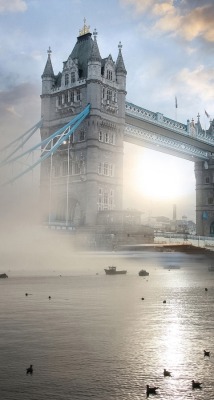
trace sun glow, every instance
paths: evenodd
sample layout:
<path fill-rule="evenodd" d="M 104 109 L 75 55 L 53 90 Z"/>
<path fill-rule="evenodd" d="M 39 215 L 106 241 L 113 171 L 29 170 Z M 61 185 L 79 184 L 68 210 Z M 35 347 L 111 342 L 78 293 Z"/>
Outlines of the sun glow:
<path fill-rule="evenodd" d="M 136 164 L 135 184 L 139 193 L 144 196 L 148 198 L 153 198 L 163 200 L 172 200 L 177 198 L 181 196 L 185 192 L 184 187 L 184 178 L 183 180 L 184 170 L 181 168 L 179 168 L 179 163 L 175 162 L 175 158 L 164 155 L 156 152 L 152 152 L 152 154 L 145 152 L 142 157 L 137 157 Z M 182 159 L 177 161 L 183 161 Z"/>

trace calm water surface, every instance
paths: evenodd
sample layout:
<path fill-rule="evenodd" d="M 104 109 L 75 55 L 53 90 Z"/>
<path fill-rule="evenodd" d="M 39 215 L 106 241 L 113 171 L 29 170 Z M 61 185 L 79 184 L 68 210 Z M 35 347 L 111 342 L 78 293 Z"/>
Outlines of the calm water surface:
<path fill-rule="evenodd" d="M 65 276 L 61 270 L 54 271 L 51 276 L 29 276 L 15 276 L 12 270 L 9 279 L 0 281 L 0 400 L 66 400 L 95 399 L 99 400 L 122 399 L 146 399 L 146 384 L 158 386 L 156 399 L 214 399 L 214 273 L 208 272 L 206 261 L 196 257 L 173 253 L 165 254 L 115 254 L 108 255 L 86 255 L 74 258 L 70 273 Z M 123 276 L 106 276 L 103 270 L 107 265 L 112 263 L 120 268 L 127 268 L 128 274 Z M 203 381 L 202 390 L 191 390 L 191 379 Z M 138 277 L 138 271 L 144 267 L 150 272 L 149 278 Z M 162 266 L 172 264 L 181 265 L 181 269 L 169 271 Z M 34 374 L 26 377 L 25 370 L 31 363 L 34 367 Z M 212 351 L 210 359 L 203 357 L 203 349 Z M 164 367 L 172 372 L 172 377 L 163 377 Z"/>

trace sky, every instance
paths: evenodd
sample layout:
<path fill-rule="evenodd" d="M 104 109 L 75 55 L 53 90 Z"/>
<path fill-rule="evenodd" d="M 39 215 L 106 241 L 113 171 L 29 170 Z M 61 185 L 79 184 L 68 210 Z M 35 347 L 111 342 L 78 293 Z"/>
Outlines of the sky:
<path fill-rule="evenodd" d="M 162 113 L 166 116 L 184 123 L 189 119 L 195 119 L 200 114 L 202 128 L 207 129 L 210 121 L 205 114 L 205 109 L 212 119 L 214 115 L 213 93 L 214 75 L 214 0 L 110 0 L 106 1 L 94 0 L 0 0 L 0 34 L 1 38 L 0 53 L 1 64 L 0 69 L 0 145 L 4 145 L 20 135 L 40 120 L 40 108 L 41 78 L 47 58 L 47 50 L 50 45 L 52 52 L 52 62 L 55 74 L 62 70 L 63 62 L 70 56 L 85 17 L 92 33 L 95 27 L 98 35 L 97 39 L 101 57 L 107 57 L 110 53 L 115 61 L 118 53 L 118 42 L 122 43 L 122 52 L 127 72 L 127 100 L 149 110 Z M 165 215 L 172 218 L 173 203 L 177 205 L 177 219 L 185 215 L 190 219 L 195 220 L 195 188 L 194 163 L 129 144 L 124 144 L 124 208 L 140 209 L 147 216 Z M 18 203 L 24 213 L 24 207 L 21 199 L 23 195 L 27 200 L 32 190 L 25 185 L 23 190 L 20 183 L 14 194 L 10 187 L 7 193 L 1 191 L 1 203 L 6 207 L 1 207 L 5 215 L 10 216 L 10 208 L 17 208 Z M 175 97 L 179 108 L 175 109 Z M 35 194 L 35 202 L 39 194 Z"/>

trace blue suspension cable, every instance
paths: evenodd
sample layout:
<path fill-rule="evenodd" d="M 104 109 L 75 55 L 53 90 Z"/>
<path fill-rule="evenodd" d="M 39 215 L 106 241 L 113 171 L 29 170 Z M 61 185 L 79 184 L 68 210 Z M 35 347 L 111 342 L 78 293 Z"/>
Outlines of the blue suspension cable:
<path fill-rule="evenodd" d="M 6 159 L 1 162 L 0 163 L 0 167 L 16 161 L 26 155 L 29 154 L 38 148 L 46 144 L 59 135 L 69 127 L 75 123 L 81 116 L 84 112 L 89 106 L 87 106 L 81 113 L 76 116 L 71 120 L 64 126 L 50 136 L 31 148 L 17 156 L 11 159 Z"/>
<path fill-rule="evenodd" d="M 69 136 L 71 136 L 77 128 L 88 115 L 90 111 L 90 104 L 88 104 L 86 108 L 79 114 L 75 118 L 76 122 L 66 135 L 62 136 L 62 138 L 44 155 L 36 162 L 31 166 L 26 169 L 21 173 L 17 175 L 13 178 L 7 181 L 0 186 L 3 187 L 7 185 L 12 183 L 25 174 L 30 171 L 43 161 L 49 157 L 50 155 L 55 153 L 64 140 L 67 140 Z M 64 127 L 64 131 L 65 130 L 70 126 L 68 126 L 70 123 Z"/>
<path fill-rule="evenodd" d="M 9 162 L 11 158 L 20 148 L 24 146 L 24 145 L 37 130 L 38 129 L 40 128 L 42 124 L 41 123 L 39 124 L 35 127 L 34 128 L 21 144 L 16 147 L 14 151 L 13 151 L 5 158 L 4 158 L 0 164 L 0 166 L 3 162 L 3 164 L 7 161 L 9 160 Z"/>
<path fill-rule="evenodd" d="M 30 132 L 35 129 L 39 129 L 41 127 L 42 123 L 42 118 L 40 121 L 27 131 L 16 139 L 11 142 L 5 146 L 0 149 L 0 153 L 1 152 L 5 150 L 12 145 L 23 138 L 26 135 Z"/>

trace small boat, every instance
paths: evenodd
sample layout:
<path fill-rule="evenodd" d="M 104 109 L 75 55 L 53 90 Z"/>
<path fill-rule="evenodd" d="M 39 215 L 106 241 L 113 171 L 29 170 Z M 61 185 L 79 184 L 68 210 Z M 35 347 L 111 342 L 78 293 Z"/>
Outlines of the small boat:
<path fill-rule="evenodd" d="M 4 273 L 2 274 L 0 274 L 0 278 L 3 279 L 8 278 L 8 275 Z"/>
<path fill-rule="evenodd" d="M 148 276 L 149 275 L 149 271 L 148 273 L 147 271 L 142 269 L 142 270 L 139 271 L 139 276 Z"/>
<path fill-rule="evenodd" d="M 117 270 L 117 267 L 115 266 L 108 266 L 108 268 L 104 269 L 105 273 L 108 275 L 114 275 L 121 274 L 125 274 L 128 272 L 125 270 Z"/>
<path fill-rule="evenodd" d="M 210 266 L 209 268 L 208 266 L 208 271 L 213 272 L 214 272 L 214 266 Z"/>

